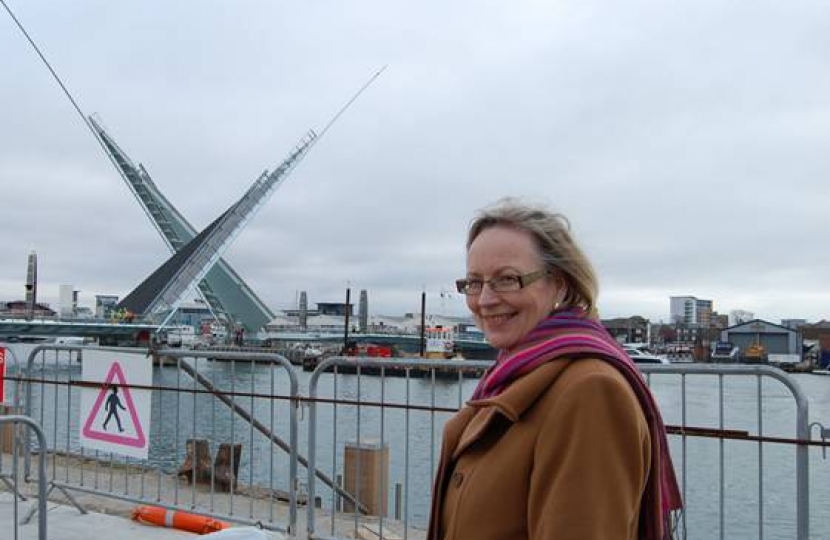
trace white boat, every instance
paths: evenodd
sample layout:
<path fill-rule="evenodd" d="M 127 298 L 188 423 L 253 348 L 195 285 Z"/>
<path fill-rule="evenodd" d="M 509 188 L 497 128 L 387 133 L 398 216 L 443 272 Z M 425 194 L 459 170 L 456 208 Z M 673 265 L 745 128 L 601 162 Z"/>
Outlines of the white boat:
<path fill-rule="evenodd" d="M 667 358 L 647 353 L 641 349 L 632 347 L 625 346 L 624 349 L 630 358 L 637 364 L 669 364 L 670 362 Z"/>
<path fill-rule="evenodd" d="M 86 339 L 84 337 L 76 336 L 57 336 L 54 341 L 56 344 L 73 345 L 83 345 L 86 343 Z"/>
<path fill-rule="evenodd" d="M 425 329 L 426 347 L 426 358 L 433 359 L 447 359 L 452 357 L 454 353 L 455 333 L 454 329 L 440 326 L 430 327 Z"/>
<path fill-rule="evenodd" d="M 191 347 L 197 342 L 196 331 L 192 326 L 186 325 L 175 325 L 167 327 L 167 328 L 163 335 L 162 342 L 166 342 L 167 345 L 173 347 Z"/>
<path fill-rule="evenodd" d="M 204 343 L 211 344 L 224 344 L 227 340 L 228 333 L 226 327 L 222 324 L 216 321 L 212 321 L 209 323 L 205 323 L 202 325 L 201 338 Z"/>
<path fill-rule="evenodd" d="M 712 346 L 711 358 L 713 362 L 737 362 L 740 349 L 730 342 L 717 341 Z"/>

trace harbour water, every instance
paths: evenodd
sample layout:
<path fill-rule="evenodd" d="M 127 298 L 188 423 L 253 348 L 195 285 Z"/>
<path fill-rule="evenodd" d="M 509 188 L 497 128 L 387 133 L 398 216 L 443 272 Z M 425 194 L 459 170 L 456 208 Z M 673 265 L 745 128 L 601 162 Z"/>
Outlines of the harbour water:
<path fill-rule="evenodd" d="M 477 380 L 439 380 L 322 374 L 317 394 L 326 401 L 317 404 L 317 430 L 316 458 L 319 469 L 333 478 L 343 470 L 343 449 L 346 442 L 376 441 L 389 446 L 389 508 L 394 508 L 393 485 L 402 484 L 403 518 L 410 526 L 423 527 L 426 523 L 431 485 L 443 424 L 472 392 Z M 787 540 L 795 537 L 795 446 L 787 444 L 761 444 L 752 441 L 670 436 L 671 451 L 689 504 L 685 516 L 690 538 L 733 538 Z M 649 381 L 668 425 L 687 426 L 744 430 L 751 434 L 794 438 L 795 404 L 787 389 L 777 381 L 751 377 L 723 378 L 654 374 Z M 235 441 L 244 444 L 239 477 L 242 482 L 285 489 L 289 475 L 287 456 L 211 396 L 162 390 L 153 393 L 149 464 L 173 473 L 184 459 L 185 439 L 196 433 L 215 441 Z M 202 362 L 196 367 L 212 379 L 243 395 L 236 401 L 287 439 L 289 378 L 265 365 L 245 362 Z M 65 387 L 45 387 L 34 395 L 47 435 L 72 451 L 82 451 L 78 443 L 77 398 Z M 811 538 L 830 539 L 830 460 L 825 460 L 820 448 L 809 449 Z M 809 400 L 810 420 L 830 427 L 830 377 L 802 374 L 792 376 Z M 197 388 L 175 365 L 154 368 L 153 385 L 160 388 Z M 44 364 L 43 378 L 59 373 L 73 380 L 81 380 L 80 364 L 57 358 Z M 299 454 L 308 456 L 309 404 L 300 409 Z M 308 396 L 312 374 L 296 369 L 301 396 Z M 336 504 L 333 496 L 321 481 L 315 489 L 325 508 Z M 32 346 L 11 344 L 16 359 L 24 360 Z M 113 354 L 85 350 L 85 355 Z M 759 392 L 762 396 L 762 407 L 756 406 Z M 759 513 L 765 526 L 759 530 Z M 724 512 L 719 514 L 722 497 Z"/>

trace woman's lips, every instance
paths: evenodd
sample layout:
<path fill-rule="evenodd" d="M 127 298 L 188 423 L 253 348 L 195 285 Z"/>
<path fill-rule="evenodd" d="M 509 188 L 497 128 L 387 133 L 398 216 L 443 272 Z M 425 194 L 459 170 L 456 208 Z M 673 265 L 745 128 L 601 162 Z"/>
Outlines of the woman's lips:
<path fill-rule="evenodd" d="M 514 317 L 516 313 L 509 313 L 507 314 L 483 315 L 482 317 L 485 323 L 489 325 L 497 326 L 505 323 Z"/>

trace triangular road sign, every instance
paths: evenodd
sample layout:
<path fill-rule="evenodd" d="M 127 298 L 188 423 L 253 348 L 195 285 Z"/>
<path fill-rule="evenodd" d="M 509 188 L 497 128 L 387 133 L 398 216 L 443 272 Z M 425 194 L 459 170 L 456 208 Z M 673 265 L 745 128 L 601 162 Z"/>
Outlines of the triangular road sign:
<path fill-rule="evenodd" d="M 143 448 L 147 441 L 127 382 L 119 362 L 115 361 L 108 372 L 89 415 L 84 424 L 82 432 L 85 437 L 116 444 L 139 448 Z M 136 432 L 135 435 L 116 434 L 96 429 L 94 423 L 106 398 L 107 393 L 113 384 L 123 389 L 123 393 L 126 408 Z"/>

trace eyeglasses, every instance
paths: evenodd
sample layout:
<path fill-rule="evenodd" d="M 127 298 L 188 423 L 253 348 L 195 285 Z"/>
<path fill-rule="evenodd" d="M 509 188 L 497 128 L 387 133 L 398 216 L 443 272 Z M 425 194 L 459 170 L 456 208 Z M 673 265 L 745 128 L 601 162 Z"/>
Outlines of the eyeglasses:
<path fill-rule="evenodd" d="M 505 292 L 512 292 L 520 290 L 524 288 L 543 277 L 549 274 L 548 270 L 544 269 L 522 275 L 507 275 L 494 277 L 488 280 L 476 279 L 460 279 L 456 281 L 456 284 L 458 292 L 466 295 L 477 295 L 481 293 L 485 284 L 489 285 L 491 290 L 498 293 Z"/>

